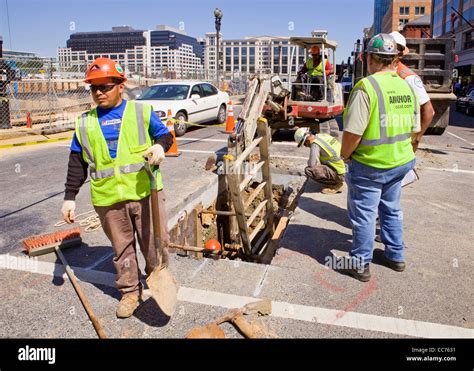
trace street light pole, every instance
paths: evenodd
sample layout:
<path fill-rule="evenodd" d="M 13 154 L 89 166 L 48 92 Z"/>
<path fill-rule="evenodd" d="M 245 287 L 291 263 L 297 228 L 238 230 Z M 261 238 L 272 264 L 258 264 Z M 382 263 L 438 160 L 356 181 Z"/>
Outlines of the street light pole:
<path fill-rule="evenodd" d="M 217 88 L 219 88 L 220 78 L 220 49 L 219 36 L 221 25 L 221 20 L 223 16 L 223 14 L 221 10 L 217 8 L 216 8 L 214 12 L 215 19 L 216 37 L 217 54 L 216 56 L 217 70 L 217 74 L 216 78 L 217 82 Z"/>

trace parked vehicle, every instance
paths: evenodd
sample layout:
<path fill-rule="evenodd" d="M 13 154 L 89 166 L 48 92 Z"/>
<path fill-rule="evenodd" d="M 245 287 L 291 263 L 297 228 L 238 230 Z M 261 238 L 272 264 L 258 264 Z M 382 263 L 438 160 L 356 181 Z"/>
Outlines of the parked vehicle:
<path fill-rule="evenodd" d="M 189 126 L 186 122 L 198 124 L 217 122 L 221 124 L 226 122 L 229 98 L 228 94 L 219 90 L 208 82 L 200 81 L 180 81 L 182 82 L 162 83 L 148 87 L 142 93 L 136 100 L 152 105 L 154 110 L 160 118 L 164 119 L 170 109 L 172 117 L 180 121 L 174 123 L 176 136 L 183 136 Z"/>
<path fill-rule="evenodd" d="M 467 94 L 466 96 L 461 97 L 457 98 L 456 103 L 456 111 L 461 112 L 463 112 L 470 116 L 474 114 L 474 89 L 471 89 Z"/>

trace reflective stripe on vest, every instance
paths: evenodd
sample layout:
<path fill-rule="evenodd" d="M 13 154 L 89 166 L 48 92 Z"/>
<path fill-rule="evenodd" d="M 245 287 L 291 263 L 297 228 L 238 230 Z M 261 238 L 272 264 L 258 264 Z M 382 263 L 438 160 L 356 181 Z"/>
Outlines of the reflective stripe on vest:
<path fill-rule="evenodd" d="M 138 104 L 134 102 L 127 102 L 122 118 L 116 157 L 112 158 L 99 122 L 96 108 L 77 118 L 76 123 L 76 135 L 83 149 L 82 154 L 84 161 L 89 164 L 89 171 L 91 178 L 91 198 L 94 206 L 109 206 L 124 201 L 138 201 L 150 195 L 150 182 L 143 165 L 144 163 L 143 154 L 148 147 L 152 145 L 152 139 L 148 133 L 152 107 L 147 105 Z M 157 191 L 163 189 L 162 178 L 158 168 L 156 180 Z"/>
<path fill-rule="evenodd" d="M 400 61 L 397 67 L 397 72 L 399 76 L 403 79 L 405 79 L 410 76 L 417 76 L 417 74 L 412 70 L 402 63 Z"/>
<path fill-rule="evenodd" d="M 316 136 L 315 135 L 315 140 L 319 146 L 323 148 L 325 151 L 329 152 L 328 154 L 333 157 L 332 158 L 332 159 L 321 161 L 321 163 L 325 164 L 333 162 L 341 161 L 341 158 L 331 146 L 329 143 L 327 143 Z"/>
<path fill-rule="evenodd" d="M 81 118 L 80 127 L 81 145 L 89 161 L 90 177 L 95 180 L 102 179 L 114 176 L 114 168 L 97 171 L 96 168 L 96 164 L 89 142 L 86 129 L 88 113 L 82 113 Z M 143 115 L 143 105 L 135 103 L 136 117 L 139 141 L 139 145 L 143 145 L 146 144 L 146 138 L 145 123 Z M 139 171 L 143 168 L 143 164 L 135 164 L 131 165 L 120 166 L 120 173 L 125 174 Z"/>
<path fill-rule="evenodd" d="M 380 127 L 380 139 L 366 139 L 362 138 L 360 144 L 368 146 L 375 146 L 383 144 L 392 144 L 401 141 L 403 141 L 411 137 L 411 132 L 397 135 L 390 138 L 387 134 L 387 111 L 385 105 L 384 97 L 379 84 L 373 76 L 368 76 L 367 79 L 372 86 L 377 96 L 378 102 L 379 113 Z M 415 109 L 414 114 L 416 120 L 416 106 L 417 102 L 414 94 L 415 105 Z M 410 86 L 410 90 L 413 91 Z"/>
<path fill-rule="evenodd" d="M 319 146 L 326 155 L 323 156 L 321 151 L 320 154 L 320 160 L 321 164 L 327 165 L 334 169 L 340 175 L 345 174 L 345 165 L 340 155 L 340 148 L 341 146 L 337 139 L 333 137 L 328 134 L 317 134 L 311 142 Z"/>

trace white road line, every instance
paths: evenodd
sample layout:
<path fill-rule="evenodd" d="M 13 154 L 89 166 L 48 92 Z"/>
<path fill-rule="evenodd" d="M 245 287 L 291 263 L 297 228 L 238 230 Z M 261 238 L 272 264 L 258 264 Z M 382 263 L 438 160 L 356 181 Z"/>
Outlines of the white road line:
<path fill-rule="evenodd" d="M 202 269 L 207 263 L 210 260 L 206 259 L 199 265 L 199 267 L 194 270 L 191 276 L 191 278 L 194 278 Z"/>
<path fill-rule="evenodd" d="M 446 130 L 445 132 L 450 135 L 456 138 L 469 144 L 469 145 L 474 146 L 474 143 L 472 143 L 467 140 L 452 133 Z"/>
<path fill-rule="evenodd" d="M 186 137 L 180 137 L 175 139 L 178 141 L 188 141 L 207 142 L 227 143 L 227 139 L 218 139 L 206 138 Z M 297 145 L 296 143 L 288 142 L 272 142 L 272 145 L 276 145 L 289 146 L 296 147 Z"/>
<path fill-rule="evenodd" d="M 265 282 L 270 265 L 266 265 L 266 266 L 262 275 L 262 277 L 257 284 L 253 294 L 254 297 L 258 297 L 260 294 L 263 288 L 263 286 Z"/>
<path fill-rule="evenodd" d="M 193 153 L 212 154 L 225 154 L 228 152 L 226 151 L 216 151 L 200 150 L 180 149 L 179 150 L 180 152 L 189 153 Z M 276 154 L 271 153 L 270 157 L 285 158 L 291 159 L 295 159 L 308 160 L 308 158 L 307 157 L 295 156 L 284 155 Z"/>
<path fill-rule="evenodd" d="M 185 153 L 194 153 L 211 154 L 224 154 L 228 152 L 226 151 L 213 151 L 201 150 L 197 150 L 181 149 L 181 148 L 177 151 Z"/>
<path fill-rule="evenodd" d="M 272 301 L 272 312 L 271 316 L 281 318 L 333 325 L 370 331 L 375 331 L 424 338 L 474 338 L 474 330 L 465 328 L 428 322 L 389 317 L 353 312 L 341 312 L 340 310 L 309 306 L 277 301 Z M 178 294 L 178 300 L 191 303 L 222 307 L 231 309 L 241 307 L 257 300 L 255 298 L 186 287 L 181 287 Z M 0 255 L 0 269 L 9 269 L 53 276 L 64 276 L 64 270 L 62 265 L 48 262 L 42 262 L 29 258 L 7 255 Z M 76 275 L 82 281 L 115 287 L 115 274 L 72 267 Z"/>
<path fill-rule="evenodd" d="M 436 168 L 428 167 L 423 167 L 420 169 L 425 170 L 444 172 L 461 173 L 474 174 L 474 171 L 469 170 L 455 169 L 457 168 L 449 169 Z"/>
<path fill-rule="evenodd" d="M 108 254 L 107 254 L 97 261 L 93 263 L 93 264 L 85 268 L 87 270 L 91 270 L 97 267 L 104 262 L 108 260 L 114 256 L 114 252 L 113 251 Z"/>

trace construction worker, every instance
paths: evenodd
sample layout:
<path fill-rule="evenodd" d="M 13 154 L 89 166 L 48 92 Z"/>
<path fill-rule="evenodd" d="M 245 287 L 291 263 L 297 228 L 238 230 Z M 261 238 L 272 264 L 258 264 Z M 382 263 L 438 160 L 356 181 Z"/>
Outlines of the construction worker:
<path fill-rule="evenodd" d="M 415 92 L 419 98 L 420 110 L 421 130 L 415 137 L 412 144 L 415 152 L 423 135 L 430 125 L 435 113 L 433 106 L 420 77 L 413 71 L 401 62 L 401 58 L 409 53 L 409 50 L 406 45 L 406 38 L 398 32 L 396 31 L 389 34 L 396 40 L 398 52 L 398 56 L 395 60 L 398 75 L 408 83 Z"/>
<path fill-rule="evenodd" d="M 91 178 L 91 199 L 105 233 L 111 242 L 115 255 L 113 261 L 117 272 L 116 285 L 122 296 L 116 312 L 117 317 L 122 318 L 130 317 L 138 306 L 142 291 L 141 276 L 137 258 L 135 233 L 146 262 L 145 271 L 147 275 L 151 274 L 155 267 L 165 266 L 169 263 L 167 250 L 157 251 L 155 247 L 150 210 L 150 181 L 143 167 L 145 157 L 151 165 L 158 166 L 165 157 L 165 153 L 172 144 L 173 139 L 167 128 L 160 120 L 150 106 L 122 99 L 124 84 L 127 80 L 121 66 L 109 58 L 97 58 L 88 68 L 84 82 L 90 85 L 92 97 L 97 107 L 79 116 L 76 121 L 76 130 L 71 144 L 64 201 L 62 211 L 65 222 L 73 224 L 75 217 L 75 201 L 76 195 L 87 177 L 87 168 Z M 159 193 L 159 202 L 162 246 L 166 246 L 169 239 L 166 227 L 166 215 L 164 194 L 162 189 Z M 158 190 L 163 188 L 161 176 L 158 172 Z"/>
<path fill-rule="evenodd" d="M 344 116 L 344 128 L 341 152 L 341 156 L 348 165 L 346 180 L 348 187 L 348 212 L 352 227 L 353 240 L 349 258 L 344 260 L 349 264 L 341 271 L 363 282 L 371 280 L 369 264 L 372 260 L 377 212 L 380 217 L 382 242 L 386 248 L 382 258 L 385 265 L 401 273 L 405 268 L 403 233 L 403 216 L 400 206 L 401 184 L 404 177 L 415 166 L 415 156 L 411 141 L 421 130 L 418 98 L 410 86 L 398 75 L 394 66 L 394 62 L 398 55 L 396 43 L 393 37 L 387 34 L 378 34 L 369 41 L 366 52 L 369 76 L 359 81 L 351 92 Z"/>
<path fill-rule="evenodd" d="M 323 67 L 322 59 L 319 46 L 313 45 L 311 48 L 312 57 L 308 58 L 302 68 L 300 72 L 302 73 L 306 73 L 309 78 L 310 84 L 319 84 L 317 85 L 311 85 L 311 94 L 315 100 L 321 100 L 324 95 L 324 77 L 323 79 L 324 71 L 328 75 L 333 74 L 334 70 L 332 65 L 327 58 L 326 60 L 325 67 Z"/>
<path fill-rule="evenodd" d="M 299 128 L 295 131 L 294 138 L 300 148 L 303 145 L 310 148 L 310 157 L 308 161 L 308 165 L 305 169 L 306 176 L 325 186 L 321 192 L 325 194 L 331 194 L 340 193 L 344 183 L 345 164 L 340 157 L 341 144 L 337 139 L 326 133 L 312 134 L 308 128 Z"/>

